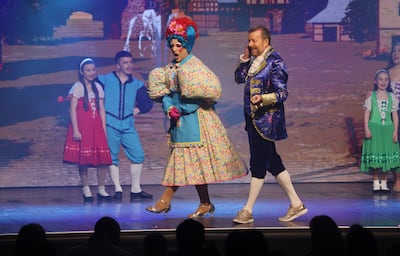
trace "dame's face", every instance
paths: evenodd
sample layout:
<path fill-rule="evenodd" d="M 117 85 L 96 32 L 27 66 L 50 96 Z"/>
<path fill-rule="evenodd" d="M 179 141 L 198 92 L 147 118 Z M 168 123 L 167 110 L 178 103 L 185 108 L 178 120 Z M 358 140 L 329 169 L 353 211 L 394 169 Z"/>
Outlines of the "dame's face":
<path fill-rule="evenodd" d="M 376 78 L 376 83 L 378 87 L 379 90 L 386 90 L 389 84 L 389 75 L 386 73 L 382 72 L 378 74 Z"/>
<path fill-rule="evenodd" d="M 176 39 L 172 39 L 169 45 L 170 48 L 173 55 L 174 55 L 174 59 L 177 63 L 182 61 L 184 59 L 189 55 L 189 53 L 186 48 L 183 47 L 182 43 L 181 43 Z"/>
<path fill-rule="evenodd" d="M 82 69 L 81 73 L 84 79 L 90 82 L 96 78 L 96 71 L 95 64 L 91 63 L 89 64 L 85 64 L 83 67 L 83 71 Z"/>
<path fill-rule="evenodd" d="M 393 47 L 392 54 L 392 58 L 394 65 L 396 65 L 400 64 L 400 45 L 396 45 Z"/>
<path fill-rule="evenodd" d="M 259 56 L 266 50 L 269 45 L 269 41 L 268 39 L 264 39 L 262 35 L 262 31 L 261 30 L 257 30 L 248 34 L 248 47 L 251 55 L 255 57 L 257 57 Z"/>

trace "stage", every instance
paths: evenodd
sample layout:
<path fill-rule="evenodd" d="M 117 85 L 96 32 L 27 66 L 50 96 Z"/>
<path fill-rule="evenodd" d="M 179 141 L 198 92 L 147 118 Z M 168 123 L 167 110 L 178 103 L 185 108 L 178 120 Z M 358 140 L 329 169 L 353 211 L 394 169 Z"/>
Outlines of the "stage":
<path fill-rule="evenodd" d="M 371 229 L 380 241 L 386 244 L 400 235 L 400 193 L 393 192 L 384 194 L 371 192 L 371 183 L 349 183 L 298 183 L 294 185 L 309 211 L 308 214 L 288 223 L 279 222 L 277 217 L 284 215 L 289 205 L 289 201 L 276 183 L 266 183 L 256 204 L 253 214 L 255 220 L 254 224 L 247 224 L 239 225 L 232 223 L 232 219 L 247 199 L 249 184 L 237 183 L 214 184 L 209 186 L 211 199 L 216 208 L 214 215 L 197 219 L 206 227 L 207 237 L 222 241 L 230 231 L 235 229 L 254 228 L 262 230 L 275 247 L 284 246 L 289 253 L 293 250 L 306 252 L 309 247 L 309 238 L 308 224 L 312 217 L 319 215 L 330 215 L 340 227 L 344 235 L 347 229 L 351 224 L 358 223 Z M 124 186 L 123 200 L 119 202 L 103 202 L 96 200 L 91 203 L 84 203 L 80 187 L 58 187 L 0 188 L 0 238 L 2 247 L 10 247 L 20 227 L 25 224 L 33 222 L 40 223 L 48 233 L 49 238 L 66 247 L 73 241 L 77 242 L 87 238 L 93 230 L 95 222 L 103 216 L 111 216 L 119 222 L 122 230 L 122 239 L 129 247 L 140 244 L 141 238 L 151 232 L 160 232 L 172 240 L 176 226 L 198 207 L 198 198 L 194 186 L 180 188 L 173 199 L 171 211 L 166 214 L 153 214 L 144 209 L 156 201 L 131 202 L 129 196 L 129 187 Z M 164 187 L 157 185 L 146 185 L 141 187 L 147 192 L 153 194 L 156 200 L 161 194 Z M 290 248 L 285 245 L 290 239 L 300 248 Z M 92 187 L 92 192 L 96 193 L 96 188 Z M 108 191 L 112 191 L 112 187 L 107 187 Z M 308 241 L 300 244 L 299 241 Z"/>

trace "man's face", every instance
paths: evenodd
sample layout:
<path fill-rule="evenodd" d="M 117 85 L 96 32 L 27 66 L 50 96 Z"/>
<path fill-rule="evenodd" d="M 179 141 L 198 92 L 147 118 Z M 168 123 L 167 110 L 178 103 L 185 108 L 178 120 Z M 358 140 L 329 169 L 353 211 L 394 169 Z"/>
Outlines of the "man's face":
<path fill-rule="evenodd" d="M 117 62 L 117 67 L 119 71 L 127 75 L 128 75 L 132 74 L 133 70 L 133 59 L 130 57 L 122 57 L 121 59 L 120 57 L 118 64 Z"/>
<path fill-rule="evenodd" d="M 186 48 L 184 48 L 181 42 L 180 42 L 176 39 L 172 39 L 169 45 L 170 48 L 176 62 L 178 63 L 180 62 L 188 56 L 189 54 Z"/>
<path fill-rule="evenodd" d="M 248 38 L 248 44 L 250 55 L 256 57 L 261 55 L 269 45 L 269 40 L 267 39 L 263 39 L 262 34 L 263 33 L 259 30 L 249 33 Z"/>

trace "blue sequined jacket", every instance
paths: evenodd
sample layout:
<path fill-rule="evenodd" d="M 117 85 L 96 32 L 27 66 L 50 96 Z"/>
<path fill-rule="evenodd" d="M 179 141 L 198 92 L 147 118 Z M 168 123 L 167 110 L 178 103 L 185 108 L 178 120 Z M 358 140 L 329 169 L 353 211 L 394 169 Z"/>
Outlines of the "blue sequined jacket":
<path fill-rule="evenodd" d="M 247 120 L 250 120 L 260 135 L 267 140 L 274 141 L 287 138 L 287 134 L 285 121 L 284 102 L 288 96 L 287 84 L 288 76 L 287 68 L 279 54 L 270 46 L 258 59 L 244 61 L 240 61 L 235 71 L 235 79 L 236 83 L 244 83 L 244 112 Z M 256 94 L 262 95 L 263 100 L 261 104 L 257 106 L 251 104 L 250 97 Z M 252 62 L 257 62 L 256 68 L 249 69 Z"/>

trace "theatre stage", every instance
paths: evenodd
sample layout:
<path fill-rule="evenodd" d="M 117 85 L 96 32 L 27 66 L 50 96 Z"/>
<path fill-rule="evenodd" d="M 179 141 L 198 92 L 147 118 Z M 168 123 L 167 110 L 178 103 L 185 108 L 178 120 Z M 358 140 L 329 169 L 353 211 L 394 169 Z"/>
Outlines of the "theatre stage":
<path fill-rule="evenodd" d="M 358 223 L 371 229 L 380 241 L 387 243 L 400 237 L 400 193 L 377 194 L 371 192 L 371 183 L 299 183 L 294 185 L 309 211 L 308 214 L 288 223 L 279 222 L 277 218 L 285 213 L 289 205 L 289 201 L 276 183 L 266 183 L 257 202 L 253 213 L 255 220 L 254 224 L 239 225 L 232 223 L 232 219 L 247 199 L 249 184 L 214 184 L 209 186 L 211 199 L 216 208 L 214 215 L 197 219 L 205 226 L 207 237 L 222 241 L 231 230 L 238 229 L 256 228 L 262 231 L 275 247 L 283 247 L 289 252 L 294 249 L 287 246 L 287 242 L 303 240 L 307 243 L 296 243 L 298 247 L 295 251 L 306 251 L 309 246 L 309 235 L 308 224 L 312 217 L 319 215 L 330 215 L 340 227 L 344 234 L 351 224 Z M 135 245 L 132 241 L 137 238 L 135 247 L 139 245 L 140 238 L 152 232 L 160 232 L 173 239 L 175 227 L 185 219 L 187 215 L 196 209 L 198 204 L 197 194 L 193 186 L 180 188 L 173 199 L 171 211 L 166 215 L 147 212 L 145 208 L 156 201 L 131 202 L 129 196 L 129 187 L 124 186 L 125 193 L 122 202 L 100 202 L 96 200 L 92 203 L 83 203 L 80 187 L 6 188 L 0 188 L 0 246 L 10 249 L 12 244 L 19 229 L 22 225 L 32 222 L 40 223 L 48 233 L 49 238 L 67 246 L 73 241 L 80 241 L 87 238 L 93 230 L 96 221 L 103 216 L 111 216 L 119 222 L 122 230 L 122 241 L 129 242 L 130 246 Z M 146 185 L 142 187 L 146 192 L 153 194 L 156 200 L 161 194 L 164 187 L 157 185 Z M 92 192 L 97 191 L 94 186 Z M 108 187 L 109 192 L 113 188 Z"/>

